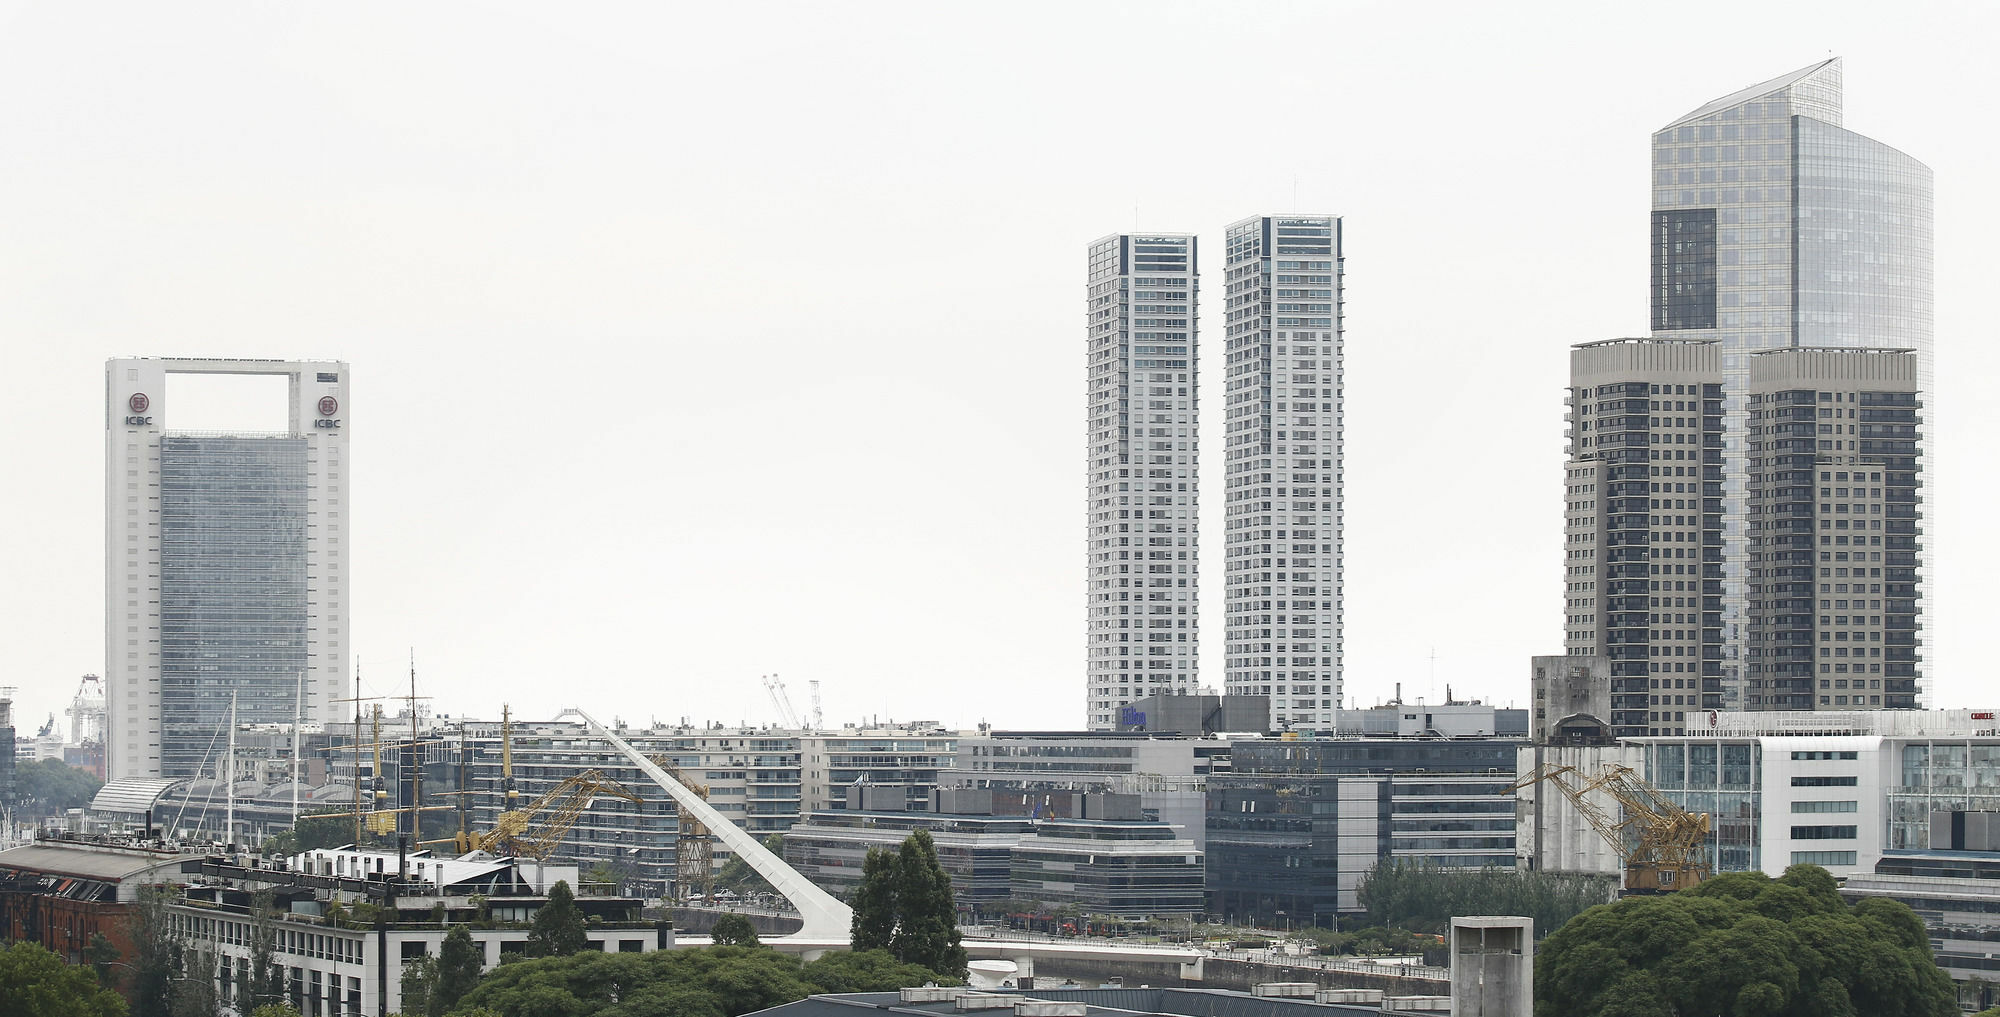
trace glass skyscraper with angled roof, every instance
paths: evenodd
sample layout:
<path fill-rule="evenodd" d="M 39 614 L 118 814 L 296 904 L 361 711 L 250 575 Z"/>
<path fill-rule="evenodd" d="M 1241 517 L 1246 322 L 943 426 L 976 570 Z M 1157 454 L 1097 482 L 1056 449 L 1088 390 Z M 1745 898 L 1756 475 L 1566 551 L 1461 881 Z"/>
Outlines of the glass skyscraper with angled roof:
<path fill-rule="evenodd" d="M 1830 59 L 1710 102 L 1655 132 L 1652 145 L 1651 322 L 1655 336 L 1717 341 L 1724 395 L 1722 677 L 1704 690 L 1703 707 L 1752 710 L 1779 706 L 1750 635 L 1748 605 L 1764 579 L 1750 511 L 1749 390 L 1753 354 L 1787 348 L 1907 349 L 1914 352 L 1918 399 L 1930 397 L 1933 376 L 1932 171 L 1909 155 L 1842 126 L 1842 62 Z M 1919 591 L 1925 553 L 1918 547 Z M 1929 477 L 1927 455 L 1917 473 Z"/>

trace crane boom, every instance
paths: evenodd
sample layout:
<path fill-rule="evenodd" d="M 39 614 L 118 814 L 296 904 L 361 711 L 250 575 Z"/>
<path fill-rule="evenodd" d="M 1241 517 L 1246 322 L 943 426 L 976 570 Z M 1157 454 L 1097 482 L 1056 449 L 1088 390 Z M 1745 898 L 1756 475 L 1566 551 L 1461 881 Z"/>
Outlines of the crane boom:
<path fill-rule="evenodd" d="M 453 843 L 460 855 L 476 850 L 544 860 L 551 854 L 580 816 L 601 793 L 639 804 L 644 802 L 637 794 L 594 768 L 566 777 L 525 806 L 501 812 L 492 829 L 478 834 L 462 833 L 451 839 L 423 843 Z"/>
<path fill-rule="evenodd" d="M 1657 894 L 1700 884 L 1712 871 L 1706 847 L 1711 822 L 1707 813 L 1690 813 L 1638 776 L 1631 767 L 1611 763 L 1595 776 L 1587 776 L 1571 765 L 1550 763 L 1531 772 L 1512 785 L 1510 792 L 1543 782 L 1554 784 L 1624 861 L 1624 891 Z M 1616 820 L 1590 796 L 1601 790 L 1620 805 L 1624 818 Z M 1637 832 L 1636 846 L 1627 847 L 1627 830 Z"/>

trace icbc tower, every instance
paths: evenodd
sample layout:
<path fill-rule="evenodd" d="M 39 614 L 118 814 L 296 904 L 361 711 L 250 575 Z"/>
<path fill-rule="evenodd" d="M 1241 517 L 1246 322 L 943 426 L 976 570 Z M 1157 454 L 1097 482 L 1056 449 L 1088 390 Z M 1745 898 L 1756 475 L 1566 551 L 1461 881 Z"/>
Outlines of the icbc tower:
<path fill-rule="evenodd" d="M 187 777 L 212 773 L 233 705 L 240 723 L 330 723 L 336 720 L 348 653 L 348 366 L 340 362 L 151 358 L 110 360 L 107 365 L 106 466 L 106 656 L 108 778 Z M 271 432 L 174 430 L 167 381 L 173 375 L 273 376 L 288 379 L 286 427 Z"/>

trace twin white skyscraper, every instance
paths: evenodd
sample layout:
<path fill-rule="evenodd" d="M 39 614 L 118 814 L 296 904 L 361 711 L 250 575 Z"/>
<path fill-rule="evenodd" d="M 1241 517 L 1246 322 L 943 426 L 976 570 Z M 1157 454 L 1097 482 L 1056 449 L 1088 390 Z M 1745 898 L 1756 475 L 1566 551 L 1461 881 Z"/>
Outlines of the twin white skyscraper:
<path fill-rule="evenodd" d="M 1338 216 L 1277 215 L 1246 218 L 1225 231 L 1225 693 L 1270 697 L 1272 729 L 1331 729 L 1341 690 L 1342 619 L 1342 233 Z M 1199 268 L 1197 236 L 1179 233 L 1110 235 L 1090 244 L 1086 313 L 1088 373 L 1087 612 L 1088 723 L 1094 730 L 1115 728 L 1128 704 L 1154 695 L 1191 695 L 1199 691 Z"/>

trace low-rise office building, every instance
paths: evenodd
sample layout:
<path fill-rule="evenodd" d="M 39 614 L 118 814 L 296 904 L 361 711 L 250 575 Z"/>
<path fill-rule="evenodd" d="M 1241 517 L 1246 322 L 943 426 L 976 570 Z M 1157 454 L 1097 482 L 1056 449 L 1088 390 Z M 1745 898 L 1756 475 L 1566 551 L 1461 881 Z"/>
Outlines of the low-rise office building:
<path fill-rule="evenodd" d="M 1199 847 L 1205 839 L 1203 816 L 1209 777 L 1228 770 L 1229 741 L 1139 731 L 1095 732 L 983 731 L 961 738 L 953 767 L 938 773 L 939 786 L 1001 792 L 1017 797 L 1028 813 L 1050 795 L 1091 794 L 1127 794 L 1139 796 L 1142 817 L 1180 827 Z M 1001 795 L 995 794 L 996 808 L 1008 812 Z M 1202 697 L 1164 697 L 1198 702 Z M 1263 702 L 1260 697 L 1247 697 L 1255 704 Z"/>
<path fill-rule="evenodd" d="M 1356 892 L 1362 878 L 1380 861 L 1394 859 L 1461 868 L 1515 865 L 1516 801 L 1507 791 L 1515 779 L 1517 741 L 1493 739 L 1242 740 L 1232 743 L 1230 774 L 1211 778 L 1207 801 L 1209 914 L 1231 920 L 1300 925 L 1332 925 L 1338 912 L 1360 910 Z"/>

